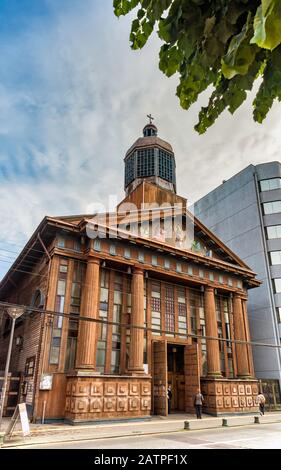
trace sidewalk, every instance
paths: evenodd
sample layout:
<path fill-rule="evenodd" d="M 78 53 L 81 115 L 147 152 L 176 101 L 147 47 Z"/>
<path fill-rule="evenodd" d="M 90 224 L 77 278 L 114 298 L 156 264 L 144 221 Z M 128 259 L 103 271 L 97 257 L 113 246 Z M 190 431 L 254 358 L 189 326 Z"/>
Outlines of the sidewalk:
<path fill-rule="evenodd" d="M 21 445 L 48 444 L 52 443 L 88 440 L 120 437 L 121 436 L 134 436 L 140 434 L 144 435 L 172 432 L 183 431 L 184 427 L 184 421 L 188 419 L 196 419 L 195 415 L 184 414 L 172 414 L 167 417 L 153 416 L 148 420 L 102 423 L 95 424 L 71 425 L 63 423 L 43 424 L 30 424 L 31 435 L 23 438 L 20 423 L 17 423 L 16 428 L 10 439 L 6 439 L 3 448 L 8 447 L 16 447 Z M 2 432 L 8 427 L 10 419 L 6 417 L 3 421 Z M 210 417 L 205 414 L 204 418 L 209 419 Z"/>
<path fill-rule="evenodd" d="M 72 442 L 110 438 L 114 439 L 119 437 L 167 433 L 184 431 L 184 421 L 189 420 L 193 420 L 197 421 L 195 415 L 183 414 L 172 414 L 167 417 L 154 416 L 148 421 L 134 421 L 114 423 L 115 422 L 105 423 L 80 425 L 74 426 L 63 423 L 45 424 L 30 424 L 31 435 L 23 438 L 19 422 L 11 438 L 6 440 L 1 448 L 11 448 L 21 446 L 26 446 L 40 444 L 48 444 L 64 442 Z M 275 422 L 281 422 L 281 413 L 268 413 L 260 421 L 266 423 Z M 204 429 L 209 428 L 206 422 L 213 418 L 208 415 L 203 415 L 199 428 Z M 4 419 L 2 431 L 8 426 L 9 419 Z"/>

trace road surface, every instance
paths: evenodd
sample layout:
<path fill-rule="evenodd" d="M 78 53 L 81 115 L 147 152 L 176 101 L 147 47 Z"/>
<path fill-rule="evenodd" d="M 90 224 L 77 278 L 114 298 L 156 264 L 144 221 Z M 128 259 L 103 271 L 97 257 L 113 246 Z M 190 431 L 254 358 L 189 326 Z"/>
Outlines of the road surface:
<path fill-rule="evenodd" d="M 16 447 L 16 449 L 98 449 L 186 449 L 190 448 L 207 449 L 281 449 L 281 423 L 273 423 L 269 424 L 265 424 L 227 428 L 222 428 L 205 430 L 172 432 L 166 434 L 143 435 L 106 439 L 79 440 L 75 441 L 74 435 L 71 442 L 51 443 L 24 446 Z"/>

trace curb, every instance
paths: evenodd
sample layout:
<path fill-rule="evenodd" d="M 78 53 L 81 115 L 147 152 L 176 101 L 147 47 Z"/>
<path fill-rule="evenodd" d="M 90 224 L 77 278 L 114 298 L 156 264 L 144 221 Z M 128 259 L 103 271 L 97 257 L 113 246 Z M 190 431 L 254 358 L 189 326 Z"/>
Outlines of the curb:
<path fill-rule="evenodd" d="M 99 431 L 103 429 L 103 427 L 109 427 L 109 423 L 104 423 L 101 425 L 95 423 L 87 425 L 83 425 L 56 427 L 32 429 L 31 428 L 30 435 L 33 436 L 44 434 L 52 433 L 56 432 L 58 433 L 65 432 L 73 432 L 81 430 L 97 430 Z M 182 424 L 184 420 L 172 420 L 168 422 L 170 423 L 156 422 L 151 421 L 149 424 L 151 425 L 164 424 L 173 424 L 177 423 Z M 118 425 L 119 427 L 126 426 L 132 426 L 132 423 L 126 423 L 114 423 L 113 425 L 114 427 Z M 13 436 L 17 436 L 22 434 L 22 430 L 18 430 L 13 432 Z M 140 422 L 136 424 L 142 425 L 147 423 Z"/>
<path fill-rule="evenodd" d="M 106 439 L 112 439 L 129 437 L 133 437 L 147 435 L 155 435 L 182 432 L 185 430 L 180 428 L 179 430 L 175 430 L 157 431 L 151 432 L 147 431 L 143 432 L 136 432 L 134 431 L 128 434 L 121 434 L 123 435 L 117 434 L 104 436 L 87 438 L 88 437 L 69 439 L 63 439 L 51 441 L 27 442 L 21 442 L 1 445 L 3 449 L 7 448 L 18 447 L 24 446 L 25 447 L 29 446 L 44 445 L 64 443 L 73 443 L 83 441 L 96 441 Z"/>

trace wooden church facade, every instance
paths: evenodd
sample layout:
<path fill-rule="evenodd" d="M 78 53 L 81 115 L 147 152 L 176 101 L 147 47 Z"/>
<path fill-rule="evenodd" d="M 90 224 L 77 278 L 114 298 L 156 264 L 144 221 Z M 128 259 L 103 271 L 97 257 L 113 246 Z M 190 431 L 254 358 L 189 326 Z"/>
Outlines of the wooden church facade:
<path fill-rule="evenodd" d="M 257 408 L 258 383 L 254 373 L 247 312 L 247 289 L 259 286 L 254 273 L 230 250 L 185 209 L 185 200 L 176 194 L 174 156 L 170 145 L 157 137 L 157 129 L 152 123 L 144 128 L 144 137 L 136 141 L 125 157 L 125 181 L 126 197 L 118 207 L 116 224 L 109 223 L 113 214 L 106 214 L 102 225 L 90 216 L 45 217 L 19 257 L 0 284 L 0 300 L 26 306 L 26 313 L 16 329 L 16 336 L 24 337 L 21 351 L 14 343 L 11 369 L 16 372 L 22 372 L 27 388 L 20 398 L 31 404 L 33 420 L 64 419 L 73 422 L 144 417 L 154 414 L 167 415 L 167 401 L 166 394 L 168 383 L 172 388 L 172 411 L 193 412 L 193 395 L 199 387 L 205 397 L 204 412 L 216 415 L 228 413 L 256 412 Z M 124 237 L 121 209 L 124 203 L 134 203 L 137 209 L 130 218 L 132 231 Z M 1 329 L 0 370 L 3 366 L 7 348 L 9 325 L 4 314 Z M 157 214 L 158 222 L 153 228 L 156 211 L 141 211 L 142 203 L 158 203 L 161 207 Z M 169 237 L 165 237 L 165 222 L 168 217 L 173 227 Z M 193 235 L 190 242 L 187 227 L 192 227 Z M 27 367 L 32 358 L 34 362 L 33 371 Z M 179 215 L 183 223 L 181 230 L 178 225 Z M 89 237 L 89 226 L 96 237 Z M 25 341 L 28 335 L 33 337 L 33 341 Z"/>

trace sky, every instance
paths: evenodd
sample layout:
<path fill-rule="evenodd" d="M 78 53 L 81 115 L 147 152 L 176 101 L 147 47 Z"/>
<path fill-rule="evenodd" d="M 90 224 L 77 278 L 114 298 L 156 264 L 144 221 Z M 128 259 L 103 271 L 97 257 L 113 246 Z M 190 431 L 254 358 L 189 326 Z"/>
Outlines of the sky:
<path fill-rule="evenodd" d="M 251 96 L 233 117 L 226 111 L 206 134 L 199 136 L 193 129 L 200 107 L 207 103 L 208 94 L 204 93 L 198 102 L 188 111 L 181 109 L 175 93 L 178 79 L 176 75 L 168 80 L 158 68 L 159 39 L 154 34 L 143 51 L 131 51 L 129 44 L 130 23 L 133 16 L 118 19 L 113 15 L 112 0 L 1 0 L 0 7 L 0 280 L 44 216 L 91 213 L 95 202 L 107 203 L 108 195 L 115 195 L 119 201 L 123 198 L 123 159 L 127 150 L 138 137 L 147 121 L 146 114 L 153 113 L 158 130 L 158 135 L 171 143 L 175 152 L 177 167 L 177 192 L 187 198 L 190 204 L 248 165 L 280 159 L 281 129 L 281 105 L 275 104 L 262 126 L 252 121 Z"/>

